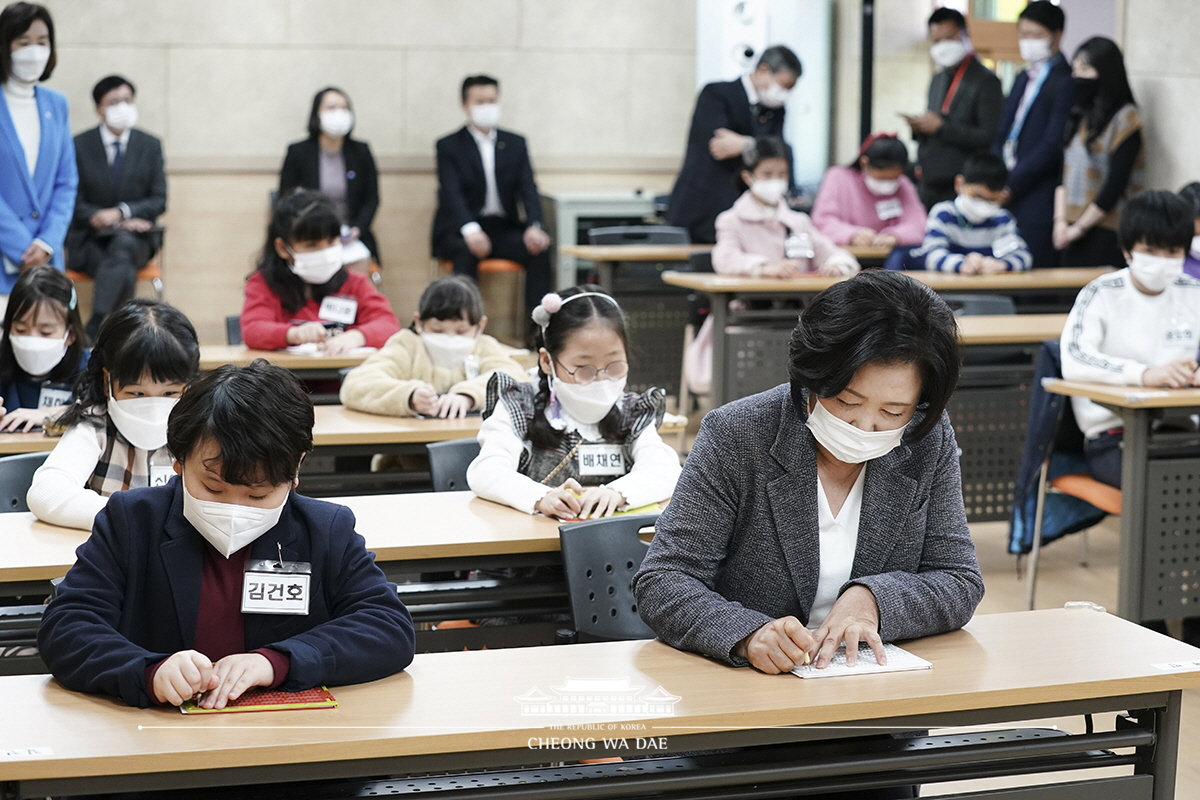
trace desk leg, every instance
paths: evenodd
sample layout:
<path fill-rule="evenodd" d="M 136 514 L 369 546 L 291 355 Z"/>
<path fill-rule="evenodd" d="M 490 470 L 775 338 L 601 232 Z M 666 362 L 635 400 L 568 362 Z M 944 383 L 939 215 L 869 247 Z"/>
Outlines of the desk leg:
<path fill-rule="evenodd" d="M 710 311 L 713 321 L 713 361 L 711 390 L 712 406 L 716 408 L 726 403 L 729 372 L 728 365 L 728 342 L 726 334 L 726 328 L 728 324 L 728 306 L 733 295 L 724 293 L 710 294 Z"/>
<path fill-rule="evenodd" d="M 599 284 L 600 287 L 612 295 L 615 278 L 615 272 L 617 267 L 617 263 L 612 261 L 596 261 L 595 265 L 597 269 Z"/>
<path fill-rule="evenodd" d="M 1153 800 L 1174 800 L 1179 741 L 1182 691 L 1177 690 L 1168 693 L 1166 706 L 1129 712 L 1137 715 L 1139 723 L 1148 727 L 1147 723 L 1152 724 L 1155 734 L 1155 744 L 1145 749 L 1150 753 L 1143 753 L 1139 747 L 1139 756 L 1146 756 L 1146 761 L 1134 771 L 1139 774 L 1151 774 L 1154 779 Z M 1152 718 L 1148 721 L 1140 715 L 1147 715 Z"/>
<path fill-rule="evenodd" d="M 1142 606 L 1143 598 L 1144 541 L 1142 535 L 1146 512 L 1147 487 L 1145 482 L 1152 411 L 1148 409 L 1122 409 L 1124 428 L 1122 462 L 1122 501 L 1118 598 L 1118 615 L 1137 624 L 1146 620 Z"/>

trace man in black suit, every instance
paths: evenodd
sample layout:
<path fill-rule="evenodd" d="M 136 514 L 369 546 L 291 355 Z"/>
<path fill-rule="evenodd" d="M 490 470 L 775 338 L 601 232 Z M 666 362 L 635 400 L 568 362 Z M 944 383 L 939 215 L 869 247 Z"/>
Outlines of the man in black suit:
<path fill-rule="evenodd" d="M 764 136 L 783 137 L 784 105 L 788 93 L 803 72 L 798 57 L 786 46 L 773 46 L 763 51 L 755 70 L 734 81 L 710 83 L 701 90 L 694 110 L 683 163 L 670 197 L 666 219 L 669 224 L 688 228 L 694 243 L 715 243 L 715 217 L 730 208 L 741 192 L 735 178 L 743 167 L 742 156 L 753 144 L 753 138 Z"/>
<path fill-rule="evenodd" d="M 527 314 L 551 288 L 550 237 L 543 229 L 540 202 L 525 139 L 518 134 L 498 129 L 500 108 L 498 82 L 492 77 L 480 75 L 465 78 L 461 91 L 462 106 L 469 124 L 435 143 L 439 185 L 437 209 L 432 230 L 432 250 L 435 257 L 452 261 L 454 272 L 476 278 L 479 260 L 487 257 L 515 261 L 525 266 L 525 301 Z"/>
<path fill-rule="evenodd" d="M 75 136 L 79 183 L 74 217 L 67 239 L 68 269 L 88 273 L 95 282 L 93 313 L 85 328 L 93 341 L 105 315 L 135 295 L 137 271 L 146 265 L 161 244 L 161 233 L 155 230 L 155 220 L 166 210 L 166 185 L 161 140 L 136 128 L 135 87 L 124 77 L 113 75 L 101 79 L 92 90 L 100 125 Z"/>

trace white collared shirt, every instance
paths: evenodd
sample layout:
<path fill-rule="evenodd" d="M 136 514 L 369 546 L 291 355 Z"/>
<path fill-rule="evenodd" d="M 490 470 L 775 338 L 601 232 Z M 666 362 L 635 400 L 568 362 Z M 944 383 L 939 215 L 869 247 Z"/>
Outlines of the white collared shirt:
<path fill-rule="evenodd" d="M 819 579 L 813 604 L 806 626 L 811 629 L 818 628 L 831 610 L 839 595 L 840 589 L 850 578 L 856 551 L 866 471 L 865 465 L 861 470 L 837 515 L 833 514 L 823 486 L 818 476 L 817 483 L 819 534 Z"/>
<path fill-rule="evenodd" d="M 504 215 L 504 210 L 498 192 L 495 171 L 495 157 L 497 132 L 494 128 L 486 132 L 480 130 L 469 124 L 468 129 L 478 146 L 484 171 L 486 188 L 484 205 L 480 213 L 483 217 Z M 481 230 L 480 225 L 476 220 L 463 225 L 460 231 L 464 237 Z"/>
<path fill-rule="evenodd" d="M 743 87 L 745 89 L 751 108 L 759 104 L 759 95 L 757 90 L 754 86 L 750 79 L 750 74 L 743 74 L 741 79 Z"/>
<path fill-rule="evenodd" d="M 99 130 L 107 161 L 111 168 L 116 153 L 115 144 L 119 142 L 123 154 L 127 157 L 131 128 L 125 129 L 119 136 L 113 133 L 104 123 L 99 124 Z M 121 202 L 116 206 L 122 213 L 123 218 L 127 219 L 132 215 L 126 203 Z"/>

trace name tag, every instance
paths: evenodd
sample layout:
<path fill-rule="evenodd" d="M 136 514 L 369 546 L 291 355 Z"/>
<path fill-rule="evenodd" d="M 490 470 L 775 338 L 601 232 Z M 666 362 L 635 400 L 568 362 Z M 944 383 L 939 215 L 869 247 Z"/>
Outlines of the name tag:
<path fill-rule="evenodd" d="M 175 474 L 173 466 L 151 465 L 149 469 L 149 486 L 153 487 L 164 486 Z"/>
<path fill-rule="evenodd" d="M 38 409 L 55 407 L 68 404 L 71 400 L 72 395 L 70 389 L 54 388 L 47 386 L 43 386 L 40 390 L 38 404 Z"/>
<path fill-rule="evenodd" d="M 1177 347 L 1183 345 L 1188 351 L 1183 357 L 1189 357 L 1194 355 L 1197 342 L 1196 335 L 1190 320 L 1183 318 L 1173 317 L 1167 321 L 1164 339 L 1166 344 Z"/>
<path fill-rule="evenodd" d="M 1019 249 L 1022 244 L 1022 240 L 1017 234 L 1009 233 L 1000 237 L 993 243 L 992 252 L 995 258 L 1003 258 Z"/>
<path fill-rule="evenodd" d="M 352 326 L 356 319 L 358 302 L 354 297 L 328 296 L 323 299 L 319 311 L 320 319 Z"/>
<path fill-rule="evenodd" d="M 627 468 L 622 445 L 613 444 L 585 444 L 580 446 L 578 453 L 579 472 L 581 476 L 602 476 L 625 475 Z"/>
<path fill-rule="evenodd" d="M 898 218 L 902 216 L 902 206 L 899 198 L 891 198 L 877 201 L 876 200 L 875 206 L 878 219 L 883 220 Z"/>
<path fill-rule="evenodd" d="M 814 258 L 815 254 L 811 238 L 807 233 L 797 233 L 787 237 L 785 241 L 785 257 L 789 259 Z"/>
<path fill-rule="evenodd" d="M 249 563 L 244 575 L 241 609 L 242 613 L 261 614 L 305 615 L 309 612 L 311 565 L 305 562 L 283 562 L 268 560 L 257 560 Z"/>
<path fill-rule="evenodd" d="M 468 354 L 464 359 L 464 369 L 467 380 L 473 380 L 477 378 L 480 372 L 479 365 L 479 357 L 473 354 Z"/>

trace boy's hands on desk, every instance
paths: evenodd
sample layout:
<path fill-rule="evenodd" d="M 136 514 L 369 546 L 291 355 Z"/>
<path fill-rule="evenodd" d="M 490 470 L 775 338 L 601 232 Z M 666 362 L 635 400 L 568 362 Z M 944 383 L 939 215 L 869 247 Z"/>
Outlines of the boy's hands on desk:
<path fill-rule="evenodd" d="M 165 660 L 154 674 L 152 690 L 153 697 L 160 703 L 167 703 L 177 706 L 200 693 L 216 687 L 214 666 L 208 657 L 194 650 L 187 650 L 174 653 Z"/>
<path fill-rule="evenodd" d="M 266 657 L 258 653 L 230 654 L 212 666 L 212 685 L 197 704 L 202 708 L 213 709 L 223 709 L 229 700 L 237 700 L 247 689 L 258 686 L 270 686 L 275 680 L 274 668 Z"/>
<path fill-rule="evenodd" d="M 789 673 L 796 666 L 810 663 L 810 651 L 816 650 L 816 644 L 811 633 L 795 616 L 788 616 L 766 623 L 734 648 L 735 654 L 747 659 L 753 667 L 767 674 Z"/>
<path fill-rule="evenodd" d="M 1197 362 L 1192 359 L 1176 359 L 1165 364 L 1148 368 L 1143 372 L 1142 379 L 1143 385 L 1151 387 L 1183 388 L 1191 386 L 1200 385 L 1200 373 L 1197 369 Z"/>

